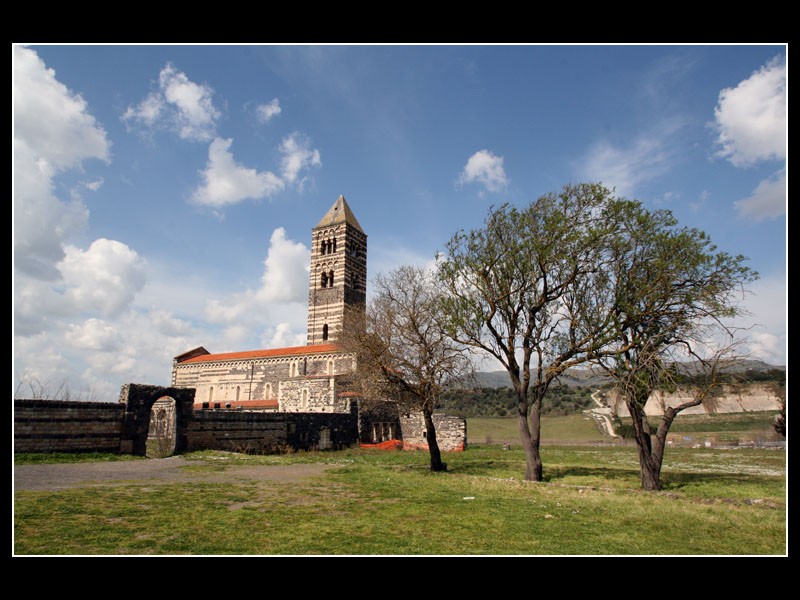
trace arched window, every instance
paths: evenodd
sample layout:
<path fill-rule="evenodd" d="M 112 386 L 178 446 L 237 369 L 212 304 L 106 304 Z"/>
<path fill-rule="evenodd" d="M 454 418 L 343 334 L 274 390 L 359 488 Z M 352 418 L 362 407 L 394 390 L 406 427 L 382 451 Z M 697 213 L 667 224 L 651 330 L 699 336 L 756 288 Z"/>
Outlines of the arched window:
<path fill-rule="evenodd" d="M 327 365 L 327 374 L 329 375 L 333 375 L 334 373 L 334 364 L 333 360 L 328 360 Z"/>
<path fill-rule="evenodd" d="M 307 388 L 302 390 L 301 399 L 301 408 L 303 409 L 307 409 L 308 407 L 308 392 Z"/>
<path fill-rule="evenodd" d="M 322 333 L 322 337 L 323 341 L 327 341 L 328 339 L 328 324 L 324 324 L 323 327 Z"/>
<path fill-rule="evenodd" d="M 272 398 L 272 387 L 271 383 L 267 383 L 266 386 L 266 393 L 265 391 L 266 398 L 264 398 L 268 400 Z"/>
<path fill-rule="evenodd" d="M 210 388 L 209 386 L 208 401 L 211 402 L 213 401 L 213 395 L 214 389 L 212 385 Z"/>
<path fill-rule="evenodd" d="M 334 238 L 332 242 L 332 252 L 335 253 L 336 251 L 336 238 Z"/>
<path fill-rule="evenodd" d="M 237 386 L 236 389 L 235 400 L 238 402 L 240 399 L 240 386 Z"/>
<path fill-rule="evenodd" d="M 326 241 L 322 240 L 320 242 L 320 248 L 319 250 L 320 254 L 325 254 L 325 242 Z"/>
<path fill-rule="evenodd" d="M 334 272 L 332 269 L 329 273 L 328 278 L 328 282 L 330 287 L 333 287 L 334 283 Z"/>
<path fill-rule="evenodd" d="M 324 271 L 321 275 L 321 286 L 322 288 L 326 288 L 328 284 L 328 274 Z"/>

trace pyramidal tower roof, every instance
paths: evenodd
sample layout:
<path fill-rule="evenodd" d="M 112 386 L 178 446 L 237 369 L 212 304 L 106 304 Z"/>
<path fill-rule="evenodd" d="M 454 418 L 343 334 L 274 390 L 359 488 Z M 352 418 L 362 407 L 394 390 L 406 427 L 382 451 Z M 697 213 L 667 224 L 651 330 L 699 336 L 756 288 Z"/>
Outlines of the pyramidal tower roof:
<path fill-rule="evenodd" d="M 340 195 L 331 207 L 316 226 L 314 229 L 331 226 L 336 224 L 345 223 L 355 228 L 363 233 L 363 229 L 361 227 L 343 195 Z"/>

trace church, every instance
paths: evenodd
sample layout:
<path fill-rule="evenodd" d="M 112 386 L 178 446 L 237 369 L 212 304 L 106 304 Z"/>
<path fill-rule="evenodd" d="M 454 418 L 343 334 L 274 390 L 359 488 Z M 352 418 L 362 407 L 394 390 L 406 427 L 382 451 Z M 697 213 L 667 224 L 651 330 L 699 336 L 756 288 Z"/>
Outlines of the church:
<path fill-rule="evenodd" d="M 299 419 L 303 413 L 357 414 L 359 439 L 362 444 L 391 444 L 380 447 L 427 450 L 427 434 L 421 414 L 401 414 L 394 402 L 364 403 L 354 391 L 352 383 L 357 367 L 355 356 L 339 346 L 346 314 L 365 315 L 367 276 L 367 236 L 344 197 L 340 196 L 312 230 L 307 339 L 305 346 L 213 354 L 201 346 L 173 358 L 171 387 L 195 389 L 194 411 L 231 411 L 295 413 Z M 434 417 L 440 448 L 444 451 L 463 450 L 466 446 L 466 420 L 436 413 Z"/>
<path fill-rule="evenodd" d="M 271 410 L 281 412 L 349 412 L 352 393 L 347 387 L 348 377 L 356 368 L 354 356 L 340 350 L 336 343 L 341 334 L 346 310 L 366 311 L 367 259 L 367 237 L 344 197 L 340 195 L 312 231 L 307 341 L 305 346 L 213 354 L 201 346 L 173 358 L 171 386 L 195 388 L 195 409 Z"/>

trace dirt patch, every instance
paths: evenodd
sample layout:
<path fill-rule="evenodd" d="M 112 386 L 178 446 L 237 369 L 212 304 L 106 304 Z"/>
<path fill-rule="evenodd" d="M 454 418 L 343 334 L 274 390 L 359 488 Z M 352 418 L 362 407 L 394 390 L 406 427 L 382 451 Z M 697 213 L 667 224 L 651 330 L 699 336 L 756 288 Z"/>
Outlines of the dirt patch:
<path fill-rule="evenodd" d="M 74 463 L 62 464 L 18 465 L 14 466 L 14 480 L 15 490 L 54 490 L 101 485 L 125 484 L 143 482 L 150 484 L 181 482 L 227 483 L 253 481 L 295 482 L 318 475 L 335 466 L 322 464 L 270 465 L 226 465 L 223 470 L 213 470 L 185 469 L 184 467 L 197 466 L 197 461 L 188 461 L 179 456 L 170 458 L 100 463 Z"/>

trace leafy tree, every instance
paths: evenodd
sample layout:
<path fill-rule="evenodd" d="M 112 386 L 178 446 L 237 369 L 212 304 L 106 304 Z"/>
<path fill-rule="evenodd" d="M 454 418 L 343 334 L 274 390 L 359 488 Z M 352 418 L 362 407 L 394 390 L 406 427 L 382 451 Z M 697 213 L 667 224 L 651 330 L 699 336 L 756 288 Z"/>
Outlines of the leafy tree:
<path fill-rule="evenodd" d="M 366 311 L 366 322 L 360 325 L 352 321 L 354 314 L 350 314 L 342 343 L 345 348 L 355 353 L 358 363 L 358 385 L 364 398 L 395 401 L 409 411 L 414 410 L 420 411 L 425 424 L 431 471 L 447 470 L 442 460 L 433 419 L 433 412 L 443 391 L 449 387 L 465 380 L 472 368 L 467 349 L 456 344 L 442 329 L 437 312 L 439 291 L 429 272 L 420 267 L 402 266 L 385 275 L 376 277 L 373 283 L 374 292 Z"/>
<path fill-rule="evenodd" d="M 489 211 L 484 227 L 467 232 L 458 232 L 451 238 L 438 262 L 438 276 L 444 291 L 440 312 L 446 320 L 447 331 L 452 338 L 462 344 L 489 354 L 500 362 L 508 373 L 515 395 L 521 442 L 526 454 L 526 480 L 541 481 L 540 431 L 542 402 L 552 382 L 567 369 L 586 360 L 586 356 L 605 346 L 604 330 L 607 326 L 607 316 L 595 302 L 594 289 L 607 279 L 604 262 L 609 258 L 607 237 L 616 231 L 605 213 L 611 193 L 599 184 L 567 185 L 558 193 L 546 194 L 521 210 L 507 204 Z"/>
<path fill-rule="evenodd" d="M 593 356 L 611 377 L 624 397 L 633 422 L 633 435 L 638 447 L 642 486 L 646 490 L 660 490 L 660 475 L 667 434 L 676 415 L 687 407 L 699 405 L 719 382 L 719 370 L 736 346 L 735 342 L 714 345 L 713 339 L 733 339 L 733 332 L 723 322 L 742 313 L 735 302 L 735 292 L 758 276 L 744 265 L 745 258 L 718 251 L 704 232 L 680 226 L 669 211 L 648 211 L 635 201 L 615 200 L 612 204 L 619 230 L 609 247 L 608 276 L 596 291 L 599 301 L 612 317 L 610 323 L 614 341 Z M 656 389 L 676 385 L 678 360 L 698 359 L 701 370 L 694 376 L 693 399 L 679 406 L 666 409 L 653 437 L 644 412 L 645 403 Z"/>

